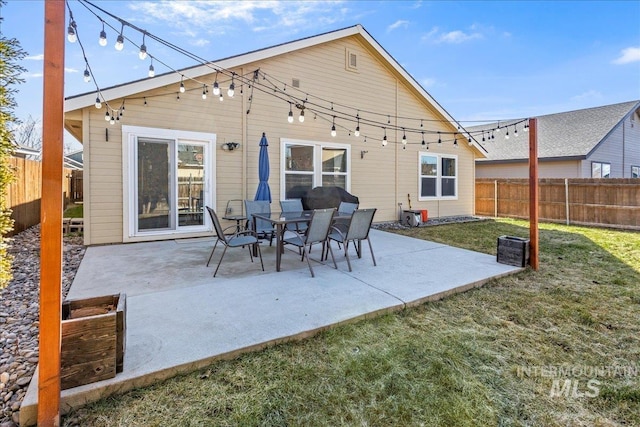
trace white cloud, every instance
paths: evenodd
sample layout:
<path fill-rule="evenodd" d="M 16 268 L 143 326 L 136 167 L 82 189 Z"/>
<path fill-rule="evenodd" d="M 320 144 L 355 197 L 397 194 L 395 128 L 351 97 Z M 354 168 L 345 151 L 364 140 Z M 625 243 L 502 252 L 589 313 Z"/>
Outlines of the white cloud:
<path fill-rule="evenodd" d="M 37 78 L 41 78 L 43 77 L 43 73 L 39 72 L 37 73 L 25 73 L 20 76 L 23 78 L 28 79 Z"/>
<path fill-rule="evenodd" d="M 44 54 L 37 54 L 39 55 L 28 56 L 23 59 L 27 60 L 42 61 L 44 58 Z"/>
<path fill-rule="evenodd" d="M 424 78 L 420 80 L 420 83 L 423 88 L 427 88 L 432 87 L 436 84 L 436 82 L 435 78 Z"/>
<path fill-rule="evenodd" d="M 73 68 L 65 67 L 64 69 L 66 73 L 76 73 L 80 71 L 78 70 Z"/>
<path fill-rule="evenodd" d="M 471 26 L 471 32 L 467 32 L 460 30 L 456 30 L 444 33 L 441 33 L 438 27 L 435 27 L 421 38 L 423 42 L 442 43 L 458 44 L 472 40 L 483 38 L 483 34 L 478 31 L 478 26 L 475 24 Z"/>
<path fill-rule="evenodd" d="M 255 1 L 215 1 L 195 0 L 190 2 L 178 1 L 169 1 L 159 2 L 147 1 L 131 2 L 129 8 L 140 16 L 144 16 L 146 20 L 153 20 L 165 22 L 169 26 L 176 28 L 183 32 L 187 32 L 193 37 L 198 37 L 198 33 L 202 31 L 208 34 L 223 33 L 239 22 L 253 26 L 254 31 L 263 31 L 269 29 L 298 32 L 302 28 L 312 28 L 335 23 L 350 15 L 349 9 L 340 6 L 345 2 L 339 0 L 318 2 L 300 1 L 288 1 L 284 2 L 271 0 Z"/>
<path fill-rule="evenodd" d="M 192 45 L 200 47 L 210 44 L 210 41 L 205 39 L 198 39 L 191 42 Z"/>
<path fill-rule="evenodd" d="M 619 58 L 615 59 L 612 63 L 617 64 L 626 64 L 634 62 L 640 62 L 640 47 L 630 47 L 622 50 Z"/>
<path fill-rule="evenodd" d="M 401 27 L 403 28 L 407 28 L 409 23 L 409 21 L 405 20 L 398 20 L 386 28 L 388 33 L 389 32 L 390 32 Z"/>
<path fill-rule="evenodd" d="M 571 100 L 574 101 L 581 102 L 589 100 L 597 100 L 602 98 L 603 97 L 601 93 L 595 90 L 591 89 L 581 94 L 571 97 Z"/>

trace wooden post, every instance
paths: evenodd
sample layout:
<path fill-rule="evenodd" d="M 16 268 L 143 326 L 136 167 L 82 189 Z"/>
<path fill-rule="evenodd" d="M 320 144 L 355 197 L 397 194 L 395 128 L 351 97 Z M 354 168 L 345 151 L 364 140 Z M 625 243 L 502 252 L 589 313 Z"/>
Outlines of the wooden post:
<path fill-rule="evenodd" d="M 64 84 L 65 4 L 63 0 L 45 0 L 43 107 L 42 181 L 41 218 L 40 302 L 39 347 L 38 408 L 38 426 L 60 426 L 60 367 L 61 321 L 62 235 L 62 208 Z"/>
<path fill-rule="evenodd" d="M 539 251 L 538 223 L 539 215 L 539 199 L 538 176 L 537 136 L 537 119 L 532 117 L 529 121 L 529 202 L 530 242 L 530 265 L 534 270 L 538 270 L 539 266 L 539 259 L 538 255 Z"/>

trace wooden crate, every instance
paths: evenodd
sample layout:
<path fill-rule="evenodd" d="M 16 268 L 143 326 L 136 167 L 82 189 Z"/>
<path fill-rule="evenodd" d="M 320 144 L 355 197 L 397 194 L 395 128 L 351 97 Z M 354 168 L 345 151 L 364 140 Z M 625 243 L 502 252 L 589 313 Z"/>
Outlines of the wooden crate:
<path fill-rule="evenodd" d="M 499 236 L 497 244 L 497 262 L 499 263 L 521 267 L 525 267 L 529 260 L 529 250 L 530 240 L 522 238 L 509 236 Z"/>
<path fill-rule="evenodd" d="M 85 299 L 67 300 L 62 303 L 61 388 L 65 389 L 106 379 L 115 377 L 117 372 L 122 372 L 126 337 L 126 294 L 118 294 Z"/>

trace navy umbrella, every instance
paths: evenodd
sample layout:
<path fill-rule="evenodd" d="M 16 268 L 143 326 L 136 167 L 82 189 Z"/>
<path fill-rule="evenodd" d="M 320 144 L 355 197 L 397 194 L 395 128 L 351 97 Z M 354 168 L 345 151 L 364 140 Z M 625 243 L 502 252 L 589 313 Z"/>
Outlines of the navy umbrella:
<path fill-rule="evenodd" d="M 263 200 L 271 202 L 272 201 L 270 189 L 268 182 L 270 171 L 268 149 L 268 142 L 265 133 L 263 133 L 259 144 L 260 148 L 259 155 L 259 183 L 254 200 Z"/>

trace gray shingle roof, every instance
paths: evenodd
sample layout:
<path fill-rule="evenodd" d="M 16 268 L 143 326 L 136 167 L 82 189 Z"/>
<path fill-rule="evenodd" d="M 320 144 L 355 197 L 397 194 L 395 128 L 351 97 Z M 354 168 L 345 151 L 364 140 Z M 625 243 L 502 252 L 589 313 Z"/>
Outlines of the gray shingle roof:
<path fill-rule="evenodd" d="M 539 159 L 550 158 L 584 158 L 622 121 L 627 114 L 636 109 L 640 108 L 640 101 L 632 101 L 622 103 L 560 113 L 538 116 L 538 155 Z M 520 120 L 512 120 L 499 123 L 501 132 L 494 132 L 495 138 L 489 140 L 490 132 L 485 132 L 486 141 L 483 141 L 483 131 L 496 128 L 498 123 L 493 123 L 465 128 L 488 150 L 487 158 L 478 161 L 523 160 L 528 159 L 529 155 L 528 133 L 523 132 L 523 124 L 517 125 L 519 137 L 514 137 L 514 124 Z M 510 139 L 505 139 L 506 128 L 510 134 Z"/>

